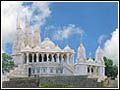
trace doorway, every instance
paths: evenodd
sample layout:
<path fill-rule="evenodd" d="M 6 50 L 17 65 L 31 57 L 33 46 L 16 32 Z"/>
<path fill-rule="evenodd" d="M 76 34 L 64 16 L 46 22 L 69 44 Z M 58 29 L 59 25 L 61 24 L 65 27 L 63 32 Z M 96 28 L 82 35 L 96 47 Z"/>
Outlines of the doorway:
<path fill-rule="evenodd" d="M 28 75 L 30 78 L 31 74 L 31 68 L 28 68 Z"/>

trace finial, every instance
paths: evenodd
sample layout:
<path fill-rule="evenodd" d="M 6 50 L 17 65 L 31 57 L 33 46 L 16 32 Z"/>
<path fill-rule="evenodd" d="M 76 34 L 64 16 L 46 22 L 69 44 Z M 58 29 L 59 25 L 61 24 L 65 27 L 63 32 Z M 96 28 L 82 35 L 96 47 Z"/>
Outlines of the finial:
<path fill-rule="evenodd" d="M 90 59 L 92 54 L 90 51 L 89 54 Z"/>
<path fill-rule="evenodd" d="M 17 29 L 20 29 L 21 28 L 20 25 L 19 19 L 17 14 L 16 25 Z"/>
<path fill-rule="evenodd" d="M 27 15 L 25 15 L 25 25 L 26 27 L 29 26 L 29 22 L 27 18 Z"/>
<path fill-rule="evenodd" d="M 46 38 L 48 38 L 48 30 L 46 30 Z"/>

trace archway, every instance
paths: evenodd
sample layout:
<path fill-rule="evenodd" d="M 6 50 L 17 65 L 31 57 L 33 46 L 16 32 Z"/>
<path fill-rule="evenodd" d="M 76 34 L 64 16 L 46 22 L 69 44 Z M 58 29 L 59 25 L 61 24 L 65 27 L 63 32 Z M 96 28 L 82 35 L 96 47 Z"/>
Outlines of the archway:
<path fill-rule="evenodd" d="M 32 54 L 30 52 L 29 57 L 29 62 L 32 62 Z"/>
<path fill-rule="evenodd" d="M 28 68 L 28 75 L 30 78 L 31 74 L 31 68 Z"/>

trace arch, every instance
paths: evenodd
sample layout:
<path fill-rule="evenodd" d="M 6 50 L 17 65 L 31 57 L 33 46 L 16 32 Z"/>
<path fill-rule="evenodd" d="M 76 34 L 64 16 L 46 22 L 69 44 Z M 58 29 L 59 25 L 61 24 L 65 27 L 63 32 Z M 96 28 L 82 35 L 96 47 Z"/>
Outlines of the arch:
<path fill-rule="evenodd" d="M 87 71 L 89 74 L 90 70 L 89 65 L 87 68 Z"/>
<path fill-rule="evenodd" d="M 65 54 L 63 55 L 64 63 L 67 63 L 67 55 Z"/>
<path fill-rule="evenodd" d="M 48 55 L 44 54 L 44 62 L 47 62 L 47 56 Z"/>
<path fill-rule="evenodd" d="M 29 57 L 29 62 L 32 62 L 32 54 L 30 52 Z"/>
<path fill-rule="evenodd" d="M 31 75 L 31 68 L 29 66 L 28 71 L 28 77 L 32 76 Z"/>
<path fill-rule="evenodd" d="M 27 61 L 27 56 L 28 55 L 24 54 L 24 62 L 26 65 Z"/>
<path fill-rule="evenodd" d="M 43 55 L 39 54 L 39 62 L 42 62 L 42 56 Z"/>
<path fill-rule="evenodd" d="M 50 53 L 48 57 L 50 62 L 52 61 L 52 55 Z"/>
<path fill-rule="evenodd" d="M 36 53 L 34 56 L 34 62 L 36 62 Z"/>
<path fill-rule="evenodd" d="M 58 55 L 54 54 L 53 59 L 54 57 L 54 62 L 56 62 L 56 56 Z"/>
<path fill-rule="evenodd" d="M 93 66 L 91 69 L 92 74 L 94 71 Z"/>

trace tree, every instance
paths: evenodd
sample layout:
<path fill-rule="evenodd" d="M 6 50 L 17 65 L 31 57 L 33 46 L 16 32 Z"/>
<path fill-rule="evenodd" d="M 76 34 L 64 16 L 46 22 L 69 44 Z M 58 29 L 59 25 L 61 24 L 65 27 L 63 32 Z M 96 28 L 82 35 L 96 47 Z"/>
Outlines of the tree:
<path fill-rule="evenodd" d="M 105 74 L 108 78 L 109 77 L 115 78 L 117 76 L 118 72 L 118 67 L 115 65 L 113 65 L 113 61 L 110 59 L 106 59 L 108 58 L 104 57 L 105 67 Z"/>
<path fill-rule="evenodd" d="M 9 72 L 9 70 L 13 69 L 14 65 L 15 67 L 14 61 L 11 56 L 6 54 L 7 53 L 2 53 L 2 72 Z"/>

